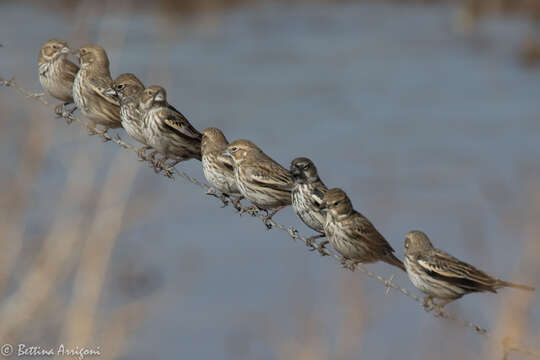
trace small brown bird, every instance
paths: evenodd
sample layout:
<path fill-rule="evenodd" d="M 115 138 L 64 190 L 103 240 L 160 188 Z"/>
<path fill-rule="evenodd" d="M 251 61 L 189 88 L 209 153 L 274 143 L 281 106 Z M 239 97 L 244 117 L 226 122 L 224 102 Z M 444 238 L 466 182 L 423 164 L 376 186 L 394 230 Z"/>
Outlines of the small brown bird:
<path fill-rule="evenodd" d="M 75 78 L 73 89 L 73 96 L 75 103 L 84 115 L 91 120 L 94 125 L 98 124 L 107 128 L 117 128 L 121 126 L 120 109 L 120 105 L 118 99 L 112 96 L 106 94 L 106 90 L 111 87 L 112 80 L 109 69 L 109 60 L 105 51 L 101 46 L 91 44 L 80 48 L 76 53 L 79 58 L 80 65 L 81 67 Z"/>
<path fill-rule="evenodd" d="M 138 150 L 137 152 L 142 159 L 143 153 L 151 148 L 147 143 L 145 136 L 144 125 L 142 117 L 142 113 L 139 108 L 139 100 L 145 88 L 142 82 L 133 74 L 129 73 L 125 73 L 118 76 L 111 84 L 111 88 L 105 91 L 106 95 L 118 97 L 120 105 L 120 113 L 122 126 L 126 131 L 130 137 L 145 145 Z"/>
<path fill-rule="evenodd" d="M 310 159 L 303 157 L 295 158 L 291 163 L 290 170 L 294 184 L 291 195 L 292 205 L 293 209 L 299 218 L 309 227 L 320 234 L 308 238 L 307 245 L 309 246 L 314 239 L 325 236 L 324 229 L 324 225 L 326 221 L 326 211 L 321 208 L 324 195 L 328 190 L 326 186 L 320 179 L 316 167 Z M 327 241 L 320 244 L 323 246 Z"/>
<path fill-rule="evenodd" d="M 56 114 L 61 114 L 63 107 L 73 102 L 73 85 L 75 77 L 80 68 L 68 59 L 67 56 L 71 51 L 66 41 L 57 39 L 51 39 L 44 44 L 39 53 L 38 57 L 39 79 L 42 87 L 53 97 L 64 102 L 55 108 Z"/>
<path fill-rule="evenodd" d="M 228 141 L 222 132 L 216 128 L 208 128 L 203 131 L 202 138 L 202 162 L 204 175 L 208 182 L 214 187 L 228 196 L 236 196 L 241 197 L 240 191 L 236 183 L 233 164 L 231 159 L 227 157 L 218 157 L 220 153 L 226 149 Z M 234 206 L 238 209 L 238 199 L 232 201 Z"/>
<path fill-rule="evenodd" d="M 426 234 L 420 231 L 412 231 L 407 234 L 405 241 L 405 266 L 410 280 L 418 289 L 427 295 L 424 301 L 424 305 L 428 305 L 435 298 L 443 300 L 437 305 L 441 308 L 450 302 L 460 298 L 468 293 L 489 291 L 495 293 L 498 288 L 509 287 L 530 291 L 535 291 L 533 287 L 511 283 L 492 277 L 484 272 L 434 247 Z"/>
<path fill-rule="evenodd" d="M 327 190 L 320 207 L 327 209 L 327 216 L 324 228 L 327 237 L 330 243 L 335 249 L 339 253 L 346 259 L 342 264 L 353 269 L 356 263 L 372 263 L 378 261 L 382 261 L 395 266 L 405 271 L 403 263 L 393 254 L 394 250 L 381 234 L 376 229 L 370 221 L 361 214 L 353 209 L 352 203 L 344 191 L 338 188 Z"/>
<path fill-rule="evenodd" d="M 277 212 L 286 206 L 291 204 L 291 192 L 293 184 L 291 175 L 288 171 L 268 156 L 259 148 L 254 144 L 247 140 L 236 140 L 229 144 L 220 156 L 232 158 L 236 183 L 242 195 L 260 209 L 275 209 L 272 213 L 265 217 L 264 222 L 270 229 L 268 222 Z"/>
<path fill-rule="evenodd" d="M 173 166 L 179 162 L 193 158 L 201 161 L 201 145 L 202 135 L 189 122 L 183 114 L 167 103 L 167 98 L 165 89 L 159 86 L 154 85 L 146 88 L 141 96 L 139 105 L 143 115 L 143 119 L 145 127 L 145 138 L 148 144 L 164 156 L 156 163 L 159 169 L 167 159 L 175 159 Z"/>

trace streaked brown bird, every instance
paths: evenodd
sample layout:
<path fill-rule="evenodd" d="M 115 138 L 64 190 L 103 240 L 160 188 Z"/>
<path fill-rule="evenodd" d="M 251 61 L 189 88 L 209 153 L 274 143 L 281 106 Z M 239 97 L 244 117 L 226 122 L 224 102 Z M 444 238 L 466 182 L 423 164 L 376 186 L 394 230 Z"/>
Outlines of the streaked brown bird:
<path fill-rule="evenodd" d="M 136 151 L 142 159 L 143 153 L 151 148 L 147 143 L 145 136 L 144 125 L 142 114 L 139 108 L 139 100 L 145 88 L 143 84 L 134 74 L 129 73 L 125 73 L 118 76 L 111 84 L 111 88 L 105 91 L 106 95 L 118 98 L 120 105 L 120 113 L 122 126 L 126 131 L 130 137 L 145 145 Z"/>
<path fill-rule="evenodd" d="M 323 202 L 320 207 L 327 209 L 327 216 L 324 228 L 327 238 L 336 251 L 344 257 L 343 265 L 353 269 L 356 263 L 372 263 L 378 261 L 382 261 L 399 268 L 405 271 L 405 265 L 393 254 L 394 250 L 384 237 L 379 233 L 371 222 L 360 213 L 353 209 L 352 203 L 344 191 L 338 188 L 334 188 L 327 191 L 323 198 Z"/>
<path fill-rule="evenodd" d="M 306 240 L 308 247 L 315 238 L 325 237 L 324 229 L 324 225 L 326 221 L 326 211 L 321 208 L 324 195 L 328 190 L 325 184 L 321 181 L 316 167 L 310 159 L 304 157 L 300 157 L 291 161 L 290 170 L 294 184 L 291 195 L 292 205 L 294 211 L 301 220 L 309 227 L 320 234 L 311 237 Z M 326 241 L 320 244 L 323 247 Z"/>
<path fill-rule="evenodd" d="M 53 97 L 63 102 L 54 109 L 57 114 L 62 114 L 62 108 L 73 102 L 73 85 L 75 77 L 80 68 L 68 59 L 67 56 L 71 51 L 66 41 L 57 39 L 51 39 L 44 44 L 39 53 L 38 58 L 39 79 L 42 87 Z"/>
<path fill-rule="evenodd" d="M 241 197 L 240 191 L 237 185 L 234 173 L 234 169 L 231 158 L 225 157 L 218 157 L 220 153 L 224 151 L 229 143 L 222 131 L 216 128 L 206 128 L 202 134 L 202 160 L 203 170 L 206 180 L 215 188 L 228 196 L 234 196 Z M 231 203 L 238 209 L 238 199 L 233 199 Z"/>
<path fill-rule="evenodd" d="M 252 142 L 247 140 L 236 140 L 229 144 L 220 156 L 228 157 L 232 159 L 236 181 L 241 194 L 258 208 L 263 210 L 276 209 L 264 218 L 264 223 L 270 228 L 268 221 L 280 210 L 291 203 L 292 178 L 289 172 L 266 154 Z"/>
<path fill-rule="evenodd" d="M 160 86 L 155 85 L 146 88 L 141 96 L 139 105 L 143 115 L 143 119 L 145 126 L 145 138 L 148 144 L 164 156 L 157 163 L 157 168 L 160 168 L 166 160 L 171 159 L 175 161 L 172 167 L 179 162 L 193 158 L 201 161 L 201 145 L 202 135 L 190 123 L 183 114 L 167 103 L 167 97 L 165 89 Z"/>
<path fill-rule="evenodd" d="M 475 292 L 489 292 L 496 293 L 498 289 L 505 287 L 511 287 L 523 290 L 534 291 L 534 287 L 507 282 L 493 277 L 469 264 L 463 262 L 447 253 L 435 248 L 426 234 L 420 231 L 412 231 L 407 234 L 405 241 L 405 257 L 404 262 L 409 278 L 415 287 L 427 295 L 424 300 L 424 305 L 428 305 L 434 298 L 442 300 L 437 306 L 441 308 L 450 302 L 460 298 L 467 294 Z"/>
<path fill-rule="evenodd" d="M 112 96 L 106 94 L 106 90 L 111 87 L 112 80 L 109 69 L 109 59 L 104 49 L 98 45 L 91 44 L 82 47 L 76 52 L 81 67 L 75 78 L 73 89 L 73 97 L 76 105 L 81 111 L 94 125 L 98 124 L 107 128 L 117 128 L 121 126 L 120 109 L 120 105 L 118 99 Z"/>

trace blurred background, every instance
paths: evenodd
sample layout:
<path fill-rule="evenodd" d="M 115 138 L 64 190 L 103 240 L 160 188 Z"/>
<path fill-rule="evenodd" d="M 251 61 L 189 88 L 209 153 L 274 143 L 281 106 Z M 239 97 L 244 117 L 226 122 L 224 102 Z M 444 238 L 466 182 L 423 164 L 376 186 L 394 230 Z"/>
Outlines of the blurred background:
<path fill-rule="evenodd" d="M 426 231 L 435 245 L 504 279 L 540 286 L 540 117 L 539 28 L 540 0 L 396 1 L 256 1 L 226 0 L 81 2 L 77 1 L 0 1 L 0 77 L 15 76 L 20 86 L 40 92 L 36 64 L 39 47 L 50 38 L 65 38 L 73 48 L 96 41 L 108 50 L 113 77 L 127 71 L 137 74 L 147 85 L 160 84 L 167 88 L 170 102 L 184 113 L 199 130 L 212 126 L 221 128 L 229 139 L 249 138 L 286 167 L 295 156 L 311 156 L 327 185 L 345 188 L 358 210 L 366 214 L 402 257 L 404 236 L 411 228 Z M 276 230 L 266 231 L 260 221 L 219 207 L 215 199 L 204 196 L 198 188 L 180 179 L 173 181 L 157 175 L 131 153 L 89 135 L 77 125 L 68 126 L 48 108 L 5 88 L 0 90 L 0 342 L 48 348 L 61 344 L 102 349 L 100 359 L 467 359 L 503 359 L 502 347 L 452 322 L 434 318 L 408 298 L 392 292 L 386 297 L 384 286 L 360 274 L 345 271 L 334 261 L 321 257 Z M 535 349 L 540 340 L 540 304 L 537 292 L 531 295 L 506 289 L 498 294 L 469 295 L 447 308 L 501 336 L 510 336 Z M 311 236 L 288 208 L 274 218 Z M 203 180 L 200 162 L 182 163 L 179 168 Z M 387 277 L 393 274 L 389 266 L 374 264 L 368 268 Z M 404 274 L 397 273 L 394 281 L 417 294 Z M 526 358 L 514 352 L 509 359 Z"/>

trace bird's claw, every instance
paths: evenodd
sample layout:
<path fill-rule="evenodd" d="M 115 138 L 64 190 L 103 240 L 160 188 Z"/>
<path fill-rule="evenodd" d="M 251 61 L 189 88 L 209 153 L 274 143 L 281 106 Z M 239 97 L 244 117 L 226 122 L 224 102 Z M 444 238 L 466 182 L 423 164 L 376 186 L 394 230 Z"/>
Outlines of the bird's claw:
<path fill-rule="evenodd" d="M 351 271 L 355 271 L 356 267 L 356 262 L 353 261 L 348 259 L 342 259 L 341 263 L 343 267 L 343 268 L 347 269 Z"/>
<path fill-rule="evenodd" d="M 235 198 L 231 198 L 231 203 L 235 209 L 239 212 L 243 209 L 242 208 L 240 201 L 241 201 L 243 197 L 242 196 Z"/>
<path fill-rule="evenodd" d="M 229 201 L 223 194 L 219 194 L 216 189 L 212 188 L 209 188 L 206 193 L 206 195 L 214 196 L 215 197 L 221 200 L 223 204 L 221 207 L 222 208 L 226 207 L 229 203 Z"/>
<path fill-rule="evenodd" d="M 320 242 L 318 246 L 317 250 L 321 255 L 322 256 L 328 256 L 327 249 L 326 250 L 326 245 L 329 244 L 329 241 L 327 240 Z"/>
<path fill-rule="evenodd" d="M 145 152 L 152 148 L 148 146 L 143 146 L 139 148 L 138 148 L 136 152 L 138 157 L 139 162 L 140 161 L 144 161 L 146 157 L 145 154 Z"/>

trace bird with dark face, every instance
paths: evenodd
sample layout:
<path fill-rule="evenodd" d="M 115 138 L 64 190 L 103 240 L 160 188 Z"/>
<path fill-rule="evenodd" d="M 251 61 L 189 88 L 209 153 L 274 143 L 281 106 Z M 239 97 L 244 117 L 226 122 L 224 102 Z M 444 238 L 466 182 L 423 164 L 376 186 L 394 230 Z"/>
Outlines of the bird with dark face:
<path fill-rule="evenodd" d="M 427 295 L 424 300 L 424 305 L 428 305 L 434 298 L 442 300 L 437 306 L 441 308 L 450 302 L 460 298 L 467 294 L 477 292 L 490 292 L 495 293 L 499 288 L 510 287 L 528 291 L 534 291 L 533 287 L 511 283 L 493 277 L 469 264 L 463 262 L 447 253 L 435 248 L 426 234 L 420 231 L 412 231 L 407 234 L 405 241 L 405 257 L 404 262 L 409 278 L 415 287 Z"/>
<path fill-rule="evenodd" d="M 300 157 L 291 161 L 290 170 L 294 185 L 291 194 L 292 207 L 297 216 L 309 227 L 320 234 L 311 237 L 307 239 L 307 245 L 310 246 L 312 241 L 317 238 L 324 237 L 324 225 L 326 221 L 326 211 L 321 208 L 324 195 L 328 189 L 319 177 L 317 169 L 310 159 L 304 157 Z"/>
<path fill-rule="evenodd" d="M 81 67 L 75 78 L 73 89 L 73 97 L 76 105 L 81 111 L 94 125 L 98 124 L 107 128 L 117 128 L 121 126 L 120 108 L 120 104 L 117 98 L 107 94 L 107 90 L 111 88 L 112 80 L 109 69 L 109 59 L 104 49 L 98 45 L 91 44 L 82 47 L 76 52 Z"/>
<path fill-rule="evenodd" d="M 145 131 L 145 137 L 147 144 L 163 155 L 156 165 L 159 169 L 167 159 L 172 159 L 176 162 L 171 166 L 175 166 L 178 162 L 194 158 L 201 161 L 201 143 L 202 137 L 201 133 L 192 126 L 185 116 L 168 103 L 165 89 L 160 86 L 155 85 L 146 88 L 141 95 L 139 102 L 139 106 L 142 112 Z"/>
<path fill-rule="evenodd" d="M 322 208 L 327 210 L 327 215 L 324 230 L 329 241 L 336 251 L 341 254 L 344 258 L 343 264 L 353 269 L 356 263 L 372 263 L 378 261 L 382 261 L 399 268 L 405 272 L 404 264 L 393 254 L 394 250 L 384 237 L 380 234 L 369 220 L 360 213 L 355 211 L 350 200 L 344 191 L 338 188 L 327 190 L 323 198 Z"/>
<path fill-rule="evenodd" d="M 58 114 L 62 114 L 62 108 L 73 102 L 73 85 L 76 75 L 79 70 L 79 67 L 66 58 L 71 51 L 66 41 L 55 39 L 51 39 L 44 44 L 39 53 L 38 58 L 38 62 L 39 78 L 41 86 L 53 97 L 63 102 L 63 104 L 57 106 L 55 110 Z"/>
<path fill-rule="evenodd" d="M 220 153 L 226 149 L 228 142 L 222 131 L 216 128 L 206 128 L 202 134 L 202 143 L 201 147 L 202 153 L 202 162 L 204 175 L 208 182 L 215 188 L 228 196 L 236 196 L 241 197 L 241 193 L 236 183 L 232 161 L 229 157 L 219 157 Z M 238 199 L 232 200 L 234 206 L 238 209 Z"/>
<path fill-rule="evenodd" d="M 236 183 L 242 195 L 251 202 L 253 203 L 256 208 L 266 210 L 271 209 L 275 209 L 272 213 L 265 217 L 264 222 L 268 228 L 272 226 L 267 222 L 280 210 L 291 203 L 292 178 L 289 172 L 266 154 L 252 142 L 247 140 L 236 140 L 229 144 L 220 156 L 231 159 L 232 161 Z"/>
<path fill-rule="evenodd" d="M 105 91 L 106 95 L 118 98 L 120 105 L 120 113 L 122 126 L 126 131 L 130 137 L 145 145 L 136 151 L 141 159 L 145 151 L 151 148 L 147 143 L 144 133 L 144 123 L 142 117 L 142 113 L 139 108 L 139 100 L 145 88 L 142 82 L 133 74 L 129 73 L 119 75 L 111 84 L 111 87 Z"/>

